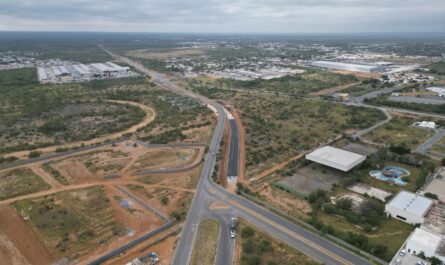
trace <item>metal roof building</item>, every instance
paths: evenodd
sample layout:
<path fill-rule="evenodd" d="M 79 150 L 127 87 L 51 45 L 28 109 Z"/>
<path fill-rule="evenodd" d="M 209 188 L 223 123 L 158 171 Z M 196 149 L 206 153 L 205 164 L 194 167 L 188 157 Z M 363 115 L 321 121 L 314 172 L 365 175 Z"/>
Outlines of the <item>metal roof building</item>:
<path fill-rule="evenodd" d="M 366 156 L 352 152 L 330 146 L 325 146 L 318 149 L 306 155 L 305 159 L 327 166 L 346 172 L 363 162 L 366 158 Z"/>
<path fill-rule="evenodd" d="M 426 215 L 433 205 L 433 200 L 430 199 L 412 192 L 402 190 L 392 199 L 385 206 L 385 211 L 388 215 L 392 217 L 403 221 L 412 224 L 420 224 L 424 222 Z"/>
<path fill-rule="evenodd" d="M 362 64 L 352 63 L 348 63 L 329 61 L 315 61 L 310 65 L 314 66 L 324 68 L 339 70 L 353 71 L 356 72 L 367 72 L 367 73 L 375 71 L 379 68 L 377 67 L 379 66 Z"/>

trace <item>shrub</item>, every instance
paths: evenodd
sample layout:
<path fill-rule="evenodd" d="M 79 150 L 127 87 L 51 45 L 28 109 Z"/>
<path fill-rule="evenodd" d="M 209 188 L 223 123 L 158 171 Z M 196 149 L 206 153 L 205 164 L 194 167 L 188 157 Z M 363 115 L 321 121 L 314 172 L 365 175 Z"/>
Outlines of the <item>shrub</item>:
<path fill-rule="evenodd" d="M 250 253 L 248 254 L 254 253 L 255 249 L 255 246 L 253 240 L 250 238 L 248 238 L 244 240 L 242 244 L 243 250 L 246 253 Z"/>
<path fill-rule="evenodd" d="M 423 195 L 426 197 L 432 198 L 433 199 L 438 200 L 438 198 L 437 194 L 431 193 L 432 192 L 427 192 Z"/>
<path fill-rule="evenodd" d="M 28 155 L 29 158 L 35 158 L 40 156 L 41 154 L 41 152 L 39 151 L 31 151 Z"/>
<path fill-rule="evenodd" d="M 248 238 L 254 236 L 255 232 L 253 228 L 246 226 L 248 227 L 244 227 L 241 232 L 241 237 L 244 238 Z"/>
<path fill-rule="evenodd" d="M 169 198 L 165 195 L 161 197 L 160 200 L 162 204 L 167 205 L 169 201 Z"/>

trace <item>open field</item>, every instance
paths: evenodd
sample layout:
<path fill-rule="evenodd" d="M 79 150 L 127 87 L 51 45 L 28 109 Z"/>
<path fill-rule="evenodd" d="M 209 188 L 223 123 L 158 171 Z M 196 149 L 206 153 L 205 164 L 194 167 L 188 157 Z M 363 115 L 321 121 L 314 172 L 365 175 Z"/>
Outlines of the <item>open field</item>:
<path fill-rule="evenodd" d="M 132 192 L 151 205 L 161 211 L 164 215 L 169 216 L 178 220 L 179 221 L 183 220 L 185 217 L 193 197 L 193 193 L 189 191 L 168 189 L 162 188 L 148 188 L 141 185 L 128 185 L 127 188 Z"/>
<path fill-rule="evenodd" d="M 146 50 L 136 50 L 127 52 L 127 55 L 131 57 L 141 58 L 148 59 L 165 60 L 170 59 L 174 57 L 195 56 L 201 55 L 205 53 L 207 49 L 211 48 L 209 47 L 206 48 L 202 47 L 200 48 L 175 49 Z"/>
<path fill-rule="evenodd" d="M 324 190 L 330 190 L 334 184 L 338 183 L 341 179 L 344 174 L 342 172 L 314 163 L 299 169 L 292 176 L 284 178 L 278 182 L 278 184 L 286 187 L 304 196 L 306 196 L 315 191 L 319 189 Z"/>
<path fill-rule="evenodd" d="M 29 219 L 27 222 L 32 227 L 53 257 L 58 258 L 66 257 L 69 259 L 76 259 L 97 248 L 104 245 L 125 234 L 125 229 L 122 223 L 117 221 L 115 212 L 112 207 L 103 187 L 97 186 L 85 189 L 62 192 L 30 200 L 24 200 L 16 202 L 13 205 L 17 212 L 22 218 Z"/>
<path fill-rule="evenodd" d="M 200 222 L 197 233 L 196 239 L 194 243 L 194 246 L 190 261 L 190 265 L 213 264 L 215 263 L 217 245 L 221 228 L 219 222 L 211 219 L 207 219 Z"/>
<path fill-rule="evenodd" d="M 183 148 L 181 149 L 177 148 L 175 149 L 161 149 L 157 150 L 149 151 L 139 157 L 133 164 L 130 170 L 152 169 L 173 168 L 180 168 L 188 166 L 192 164 L 198 157 L 202 157 L 202 148 Z"/>
<path fill-rule="evenodd" d="M 182 141 L 190 137 L 192 141 L 207 141 L 213 123 L 212 112 L 205 107 L 193 101 L 185 101 L 180 97 L 161 89 L 141 78 L 106 80 L 75 84 L 44 85 L 35 82 L 35 75 L 22 75 L 22 69 L 7 71 L 1 75 L 0 92 L 0 141 L 1 145 L 0 152 L 5 155 L 24 150 L 32 150 L 50 146 L 56 146 L 61 148 L 79 146 L 90 143 L 93 138 L 97 141 L 106 141 L 111 135 L 115 138 L 120 136 L 124 133 L 135 133 L 142 138 L 150 136 L 157 138 L 172 130 L 179 130 Z M 167 141 L 175 141 L 176 139 L 167 138 Z M 181 101 L 181 107 L 174 104 Z M 27 153 L 16 154 L 25 157 Z M 53 152 L 56 148 L 47 151 Z"/>
<path fill-rule="evenodd" d="M 0 208 L 0 264 L 5 264 L 26 265 L 30 264 L 41 265 L 46 265 L 51 264 L 54 260 L 52 256 L 39 239 L 37 235 L 30 226 L 28 226 L 24 220 L 18 216 L 14 210 L 8 205 L 2 205 Z"/>
<path fill-rule="evenodd" d="M 411 149 L 415 149 L 419 145 L 429 138 L 434 134 L 434 131 L 422 128 L 411 126 L 414 122 L 418 121 L 422 121 L 422 118 L 417 119 L 401 116 L 395 116 L 392 120 L 382 126 L 377 128 L 366 135 L 365 134 L 365 139 L 370 140 L 377 143 L 381 143 L 387 145 L 398 145 L 396 146 L 404 145 Z"/>
<path fill-rule="evenodd" d="M 137 178 L 139 182 L 147 184 L 153 184 L 160 185 L 171 186 L 190 189 L 195 187 L 198 181 L 199 177 L 202 167 L 202 165 L 194 168 L 186 172 L 177 173 L 159 174 L 151 174 Z"/>
<path fill-rule="evenodd" d="M 283 93 L 293 95 L 302 95 L 316 92 L 330 88 L 356 83 L 359 79 L 351 75 L 346 75 L 323 71 L 313 70 L 308 70 L 305 73 L 268 80 L 239 81 L 230 79 L 219 79 L 215 80 L 210 78 L 198 78 L 194 79 L 189 82 L 190 88 L 199 92 L 202 92 L 202 87 L 207 87 L 212 90 L 221 90 L 236 89 L 245 90 L 253 92 L 258 92 L 262 91 L 278 93 Z"/>
<path fill-rule="evenodd" d="M 242 220 L 238 226 L 239 236 L 236 241 L 234 265 L 249 265 L 253 264 L 260 265 L 269 265 L 273 264 L 288 265 L 292 265 L 296 264 L 301 265 L 314 265 L 321 264 L 298 250 L 292 248 L 277 240 L 273 239 L 268 235 L 256 229 L 251 225 Z"/>
<path fill-rule="evenodd" d="M 20 168 L 0 173 L 0 200 L 8 199 L 19 196 L 45 190 L 50 188 L 50 185 L 45 182 L 41 177 L 37 175 L 28 168 Z"/>

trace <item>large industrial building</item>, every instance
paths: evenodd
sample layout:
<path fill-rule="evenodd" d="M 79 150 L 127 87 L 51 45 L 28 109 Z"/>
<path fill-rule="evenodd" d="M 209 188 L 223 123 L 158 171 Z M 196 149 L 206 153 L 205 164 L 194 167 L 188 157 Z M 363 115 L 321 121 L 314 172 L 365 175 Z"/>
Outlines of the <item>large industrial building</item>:
<path fill-rule="evenodd" d="M 138 76 L 135 72 L 130 71 L 130 67 L 123 67 L 111 62 L 106 63 L 80 64 L 69 64 L 61 66 L 57 66 L 39 67 L 37 69 L 38 78 L 41 83 L 63 83 L 80 82 L 100 79 L 117 78 L 129 77 Z"/>
<path fill-rule="evenodd" d="M 346 172 L 350 170 L 361 163 L 366 159 L 366 156 L 352 152 L 330 146 L 324 146 L 306 155 L 306 159 L 320 164 L 340 170 Z"/>
<path fill-rule="evenodd" d="M 421 224 L 423 223 L 428 212 L 432 207 L 434 203 L 431 199 L 425 197 L 405 190 L 401 191 L 385 205 L 385 211 L 388 216 L 398 219 L 410 224 Z"/>
<path fill-rule="evenodd" d="M 339 70 L 351 71 L 358 72 L 364 72 L 368 73 L 373 72 L 378 72 L 379 70 L 379 66 L 375 65 L 371 65 L 354 63 L 334 62 L 335 61 L 313 61 L 311 65 L 313 66 L 330 69 Z"/>

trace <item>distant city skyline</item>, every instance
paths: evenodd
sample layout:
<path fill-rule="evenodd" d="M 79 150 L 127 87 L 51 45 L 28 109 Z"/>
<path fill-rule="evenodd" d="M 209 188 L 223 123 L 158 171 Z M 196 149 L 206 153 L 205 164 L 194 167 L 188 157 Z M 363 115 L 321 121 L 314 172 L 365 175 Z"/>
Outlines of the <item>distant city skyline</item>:
<path fill-rule="evenodd" d="M 76 0 L 57 1 L 53 0 L 32 1 L 28 0 L 0 0 L 0 31 L 93 31 L 116 32 L 137 32 L 238 33 L 346 33 L 395 32 L 445 32 L 445 0 L 407 0 L 403 1 L 389 0 L 279 0 L 275 1 L 257 0 L 155 0 L 144 1 L 130 0 L 123 1 L 113 0 Z"/>

